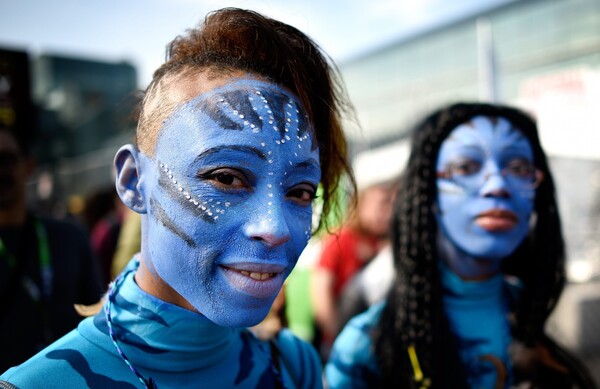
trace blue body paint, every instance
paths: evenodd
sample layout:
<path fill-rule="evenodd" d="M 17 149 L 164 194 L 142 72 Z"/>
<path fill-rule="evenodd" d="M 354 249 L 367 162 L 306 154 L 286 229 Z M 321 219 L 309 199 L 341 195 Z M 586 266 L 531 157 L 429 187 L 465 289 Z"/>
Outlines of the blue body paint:
<path fill-rule="evenodd" d="M 437 162 L 437 172 L 454 171 L 452 176 L 442 176 L 438 178 L 438 223 L 441 230 L 442 247 L 452 247 L 445 252 L 454 252 L 450 267 L 462 274 L 478 275 L 472 274 L 472 269 L 456 269 L 462 266 L 469 267 L 469 262 L 461 261 L 461 257 L 479 260 L 489 260 L 492 268 L 499 269 L 501 260 L 512 253 L 522 241 L 528 233 L 530 216 L 532 212 L 535 190 L 527 179 L 506 173 L 511 166 L 533 166 L 533 152 L 528 140 L 506 120 L 479 116 L 455 128 L 441 146 Z"/>
<path fill-rule="evenodd" d="M 217 324 L 232 327 L 254 325 L 263 319 L 310 237 L 312 216 L 311 201 L 320 180 L 319 158 L 303 108 L 294 96 L 273 84 L 249 79 L 238 80 L 199 96 L 177 108 L 164 123 L 152 158 L 140 153 L 143 191 L 148 207 L 143 234 L 142 258 L 151 262 L 158 275 L 189 302 L 198 311 Z"/>

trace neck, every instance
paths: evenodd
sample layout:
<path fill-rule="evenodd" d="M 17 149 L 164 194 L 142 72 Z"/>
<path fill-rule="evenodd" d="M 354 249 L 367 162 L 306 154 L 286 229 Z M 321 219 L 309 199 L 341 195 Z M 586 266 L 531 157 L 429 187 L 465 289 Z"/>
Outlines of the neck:
<path fill-rule="evenodd" d="M 488 279 L 497 274 L 500 270 L 500 261 L 474 257 L 466 253 L 459 248 L 445 237 L 440 230 L 437 240 L 438 252 L 441 260 L 445 261 L 449 268 L 461 278 L 466 281 L 480 281 Z"/>
<path fill-rule="evenodd" d="M 196 311 L 194 307 L 186 300 L 174 289 L 163 280 L 158 274 L 150 261 L 145 260 L 142 251 L 142 257 L 140 261 L 140 265 L 135 275 L 135 280 L 138 285 L 143 291 L 164 301 L 192 311 Z"/>

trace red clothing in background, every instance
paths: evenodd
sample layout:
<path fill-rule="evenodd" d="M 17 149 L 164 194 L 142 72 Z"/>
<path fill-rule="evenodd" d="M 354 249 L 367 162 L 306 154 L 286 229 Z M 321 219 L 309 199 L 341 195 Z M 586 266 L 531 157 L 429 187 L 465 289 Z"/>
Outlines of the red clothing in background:
<path fill-rule="evenodd" d="M 349 227 L 344 227 L 338 233 L 328 236 L 324 244 L 322 253 L 317 264 L 318 268 L 326 269 L 334 274 L 334 283 L 333 288 L 334 298 L 337 300 L 346 284 L 358 271 L 376 255 L 380 248 L 380 238 L 363 234 Z"/>

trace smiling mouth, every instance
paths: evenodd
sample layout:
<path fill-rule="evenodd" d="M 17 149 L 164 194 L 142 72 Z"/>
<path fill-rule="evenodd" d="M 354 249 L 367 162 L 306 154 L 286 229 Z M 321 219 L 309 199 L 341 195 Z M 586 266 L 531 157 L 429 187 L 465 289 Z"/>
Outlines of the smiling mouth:
<path fill-rule="evenodd" d="M 267 273 L 251 272 L 243 270 L 237 271 L 243 275 L 244 275 L 253 279 L 256 280 L 262 281 L 267 280 L 276 276 L 276 273 Z"/>
<path fill-rule="evenodd" d="M 283 283 L 285 276 L 285 267 L 277 265 L 253 264 L 247 263 L 245 264 L 235 264 L 226 266 L 220 265 L 224 275 L 230 285 L 248 295 L 258 298 L 272 298 L 278 293 Z"/>
<path fill-rule="evenodd" d="M 232 267 L 224 266 L 225 269 L 232 271 L 257 281 L 266 281 L 271 279 L 275 277 L 280 273 L 276 272 L 262 272 L 250 270 L 237 269 Z"/>

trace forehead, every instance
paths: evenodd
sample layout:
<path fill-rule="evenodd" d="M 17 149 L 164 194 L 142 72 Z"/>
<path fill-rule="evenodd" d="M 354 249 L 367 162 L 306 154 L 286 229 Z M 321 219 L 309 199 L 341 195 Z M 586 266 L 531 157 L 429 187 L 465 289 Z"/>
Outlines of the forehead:
<path fill-rule="evenodd" d="M 294 133 L 299 136 L 305 136 L 309 128 L 305 112 L 298 100 L 291 94 L 276 85 L 262 81 L 249 79 L 238 79 L 222 87 L 214 89 L 191 100 L 180 110 L 200 111 L 206 115 L 219 127 L 226 130 L 240 131 L 249 130 L 256 133 L 269 129 L 279 132 L 282 138 L 281 140 L 285 143 L 285 133 Z"/>
<path fill-rule="evenodd" d="M 514 127 L 511 122 L 504 118 L 500 117 L 495 117 L 477 116 L 453 129 L 450 133 L 447 139 L 443 142 L 442 147 L 449 145 L 457 146 L 464 145 L 471 146 L 484 145 L 488 146 L 492 145 L 499 146 L 525 146 L 529 147 L 529 141 L 518 128 Z"/>
<path fill-rule="evenodd" d="M 279 146 L 275 149 L 292 151 L 296 154 L 314 151 L 316 147 L 312 138 L 312 127 L 300 102 L 293 94 L 275 84 L 251 78 L 236 78 L 220 86 L 200 94 L 177 107 L 164 121 L 156 149 L 157 153 L 171 153 L 175 150 L 182 152 L 195 145 L 197 150 L 211 145 L 233 143 L 254 143 L 270 149 L 274 146 Z"/>

